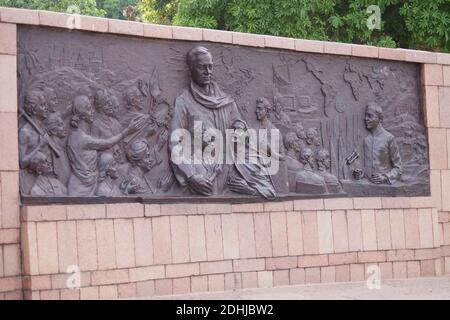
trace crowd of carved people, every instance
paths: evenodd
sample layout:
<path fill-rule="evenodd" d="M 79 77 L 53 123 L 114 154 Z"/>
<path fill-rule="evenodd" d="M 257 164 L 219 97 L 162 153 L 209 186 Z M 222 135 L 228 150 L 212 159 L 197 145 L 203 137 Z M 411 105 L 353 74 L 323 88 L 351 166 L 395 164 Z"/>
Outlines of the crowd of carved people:
<path fill-rule="evenodd" d="M 287 132 L 280 143 L 281 149 L 280 151 L 287 166 L 289 187 L 289 192 L 315 194 L 336 193 L 343 192 L 338 178 L 330 173 L 331 161 L 329 151 L 323 148 L 320 134 L 316 128 L 312 127 L 306 130 L 300 121 L 291 127 L 291 131 Z M 272 129 L 277 127 L 271 121 L 271 117 L 278 113 L 275 108 L 265 97 L 259 97 L 256 103 L 256 114 L 257 120 L 261 122 L 261 127 L 268 130 Z M 286 122 L 281 123 L 286 125 Z"/>
<path fill-rule="evenodd" d="M 155 149 L 149 143 L 148 138 L 159 130 L 163 130 L 150 115 L 138 112 L 143 108 L 144 101 L 142 95 L 137 88 L 132 87 L 124 94 L 124 103 L 127 113 L 118 120 L 119 100 L 111 91 L 103 88 L 90 89 L 85 87 L 81 93 L 76 94 L 68 107 L 61 106 L 54 90 L 47 87 L 43 89 L 32 89 L 26 93 L 21 114 L 23 124 L 19 131 L 19 139 L 20 165 L 22 169 L 21 185 L 23 193 L 35 196 L 116 196 L 149 192 L 152 186 L 145 181 L 143 172 L 150 170 L 160 162 Z M 68 129 L 67 122 L 71 125 Z"/>

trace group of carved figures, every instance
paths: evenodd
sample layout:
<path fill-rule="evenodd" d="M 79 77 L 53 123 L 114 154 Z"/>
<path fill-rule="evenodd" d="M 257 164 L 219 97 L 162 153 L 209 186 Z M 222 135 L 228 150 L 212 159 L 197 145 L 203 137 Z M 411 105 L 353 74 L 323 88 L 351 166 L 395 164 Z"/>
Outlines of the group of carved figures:
<path fill-rule="evenodd" d="M 32 89 L 26 93 L 20 116 L 25 121 L 19 132 L 20 165 L 22 169 L 21 184 L 22 192 L 35 196 L 114 196 L 150 192 L 151 185 L 145 181 L 144 172 L 149 170 L 160 162 L 157 147 L 151 147 L 148 138 L 158 132 L 160 137 L 167 136 L 167 128 L 149 115 L 139 112 L 143 107 L 143 96 L 137 87 L 131 87 L 125 94 L 126 114 L 118 118 L 117 114 L 119 109 L 119 100 L 108 89 L 95 89 L 83 88 L 82 92 L 75 95 L 70 106 L 57 109 L 59 102 L 55 90 L 47 87 L 41 89 Z M 70 129 L 66 127 L 65 118 L 69 118 Z"/>
<path fill-rule="evenodd" d="M 243 133 L 249 128 L 232 97 L 227 94 L 211 79 L 213 68 L 212 56 L 206 48 L 197 46 L 188 51 L 187 60 L 192 80 L 186 89 L 176 98 L 173 114 L 164 122 L 158 122 L 153 115 L 144 113 L 144 98 L 138 87 L 131 87 L 125 92 L 123 101 L 125 113 L 119 116 L 120 100 L 107 88 L 82 88 L 77 92 L 68 107 L 61 107 L 54 89 L 47 87 L 34 88 L 26 92 L 20 116 L 23 122 L 19 131 L 20 149 L 21 183 L 22 193 L 34 196 L 76 196 L 80 197 L 101 196 L 110 197 L 137 194 L 156 194 L 155 186 L 166 185 L 162 190 L 167 192 L 175 183 L 184 192 L 207 196 L 223 194 L 229 192 L 261 196 L 270 200 L 278 195 L 274 178 L 268 174 L 262 159 L 248 163 L 219 164 L 205 160 L 198 164 L 172 160 L 183 153 L 173 154 L 181 142 L 169 138 L 175 129 L 184 129 L 192 133 L 196 121 L 201 121 L 203 133 L 213 128 L 224 134 L 226 129 L 240 129 Z M 306 129 L 298 122 L 282 137 L 280 147 L 277 159 L 285 163 L 289 185 L 289 192 L 313 194 L 334 193 L 342 192 L 341 184 L 337 177 L 330 173 L 330 153 L 323 148 L 318 130 L 314 128 Z M 382 127 L 382 111 L 380 106 L 374 103 L 367 106 L 365 121 L 369 133 L 364 142 L 364 168 L 354 170 L 353 176 L 355 180 L 365 179 L 375 184 L 392 184 L 400 177 L 402 169 L 400 152 L 393 136 Z M 263 129 L 276 129 L 270 119 L 270 114 L 279 114 L 266 98 L 261 97 L 256 100 L 256 116 Z M 150 181 L 147 173 L 163 161 L 160 154 L 167 142 L 168 160 L 167 172 L 162 172 L 158 182 Z M 215 142 L 205 136 L 203 140 L 204 148 Z M 69 119 L 70 128 L 66 128 L 65 119 Z M 288 117 L 285 122 L 290 125 Z"/>

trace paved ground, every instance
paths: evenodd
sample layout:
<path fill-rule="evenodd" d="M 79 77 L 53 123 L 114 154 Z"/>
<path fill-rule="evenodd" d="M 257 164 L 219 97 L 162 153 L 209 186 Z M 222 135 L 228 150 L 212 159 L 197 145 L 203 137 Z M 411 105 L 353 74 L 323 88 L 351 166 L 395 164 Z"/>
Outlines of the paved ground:
<path fill-rule="evenodd" d="M 263 289 L 247 289 L 228 292 L 193 294 L 153 298 L 154 299 L 171 299 L 202 300 L 206 299 L 217 300 L 228 299 L 233 300 L 237 299 L 260 300 L 276 300 L 280 299 L 297 300 L 324 299 L 348 299 L 353 300 L 364 299 L 368 300 L 387 299 L 428 299 L 435 300 L 450 299 L 450 276 L 443 277 L 394 280 L 383 280 L 380 285 L 380 289 L 368 289 L 366 282 L 330 284 L 322 284 L 280 287 Z"/>

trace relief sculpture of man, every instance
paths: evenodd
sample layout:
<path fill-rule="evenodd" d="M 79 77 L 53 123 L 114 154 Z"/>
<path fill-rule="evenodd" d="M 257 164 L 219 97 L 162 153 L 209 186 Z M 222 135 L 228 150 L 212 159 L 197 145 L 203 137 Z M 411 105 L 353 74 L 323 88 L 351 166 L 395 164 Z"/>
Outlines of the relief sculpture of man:
<path fill-rule="evenodd" d="M 21 117 L 24 124 L 19 131 L 19 150 L 21 174 L 21 191 L 25 194 L 29 194 L 30 190 L 33 185 L 35 177 L 34 175 L 30 175 L 29 170 L 30 160 L 34 157 L 36 153 L 41 152 L 45 153 L 50 158 L 50 152 L 48 145 L 49 136 L 46 132 L 42 131 L 43 135 L 38 132 L 37 128 L 43 129 L 45 122 L 49 115 L 49 109 L 44 96 L 40 90 L 31 90 L 26 93 L 24 100 L 24 112 L 28 116 L 32 123 L 24 119 L 25 115 Z"/>
<path fill-rule="evenodd" d="M 369 103 L 366 109 L 365 118 L 365 124 L 370 133 L 364 140 L 364 171 L 360 169 L 356 169 L 353 173 L 355 179 L 359 180 L 365 178 L 375 184 L 392 184 L 398 180 L 402 173 L 402 162 L 399 148 L 394 136 L 382 127 L 383 115 L 383 109 L 376 103 Z"/>
<path fill-rule="evenodd" d="M 26 168 L 30 160 L 33 156 L 47 145 L 46 137 L 39 135 L 30 123 L 26 122 L 19 131 L 19 144 L 20 164 L 21 168 Z M 35 124 L 42 128 L 44 127 L 44 123 L 49 114 L 48 105 L 42 92 L 37 90 L 34 90 L 27 93 L 25 97 L 24 110 L 31 118 Z"/>
<path fill-rule="evenodd" d="M 194 122 L 201 121 L 204 129 L 218 129 L 225 137 L 225 130 L 230 128 L 234 121 L 241 119 L 237 106 L 233 98 L 221 90 L 217 84 L 212 80 L 213 62 L 211 53 L 205 47 L 197 46 L 189 51 L 187 55 L 187 62 L 191 75 L 192 80 L 188 87 L 175 100 L 174 116 L 171 121 L 170 128 L 171 135 L 177 129 L 185 129 L 189 131 L 194 127 Z M 222 164 L 221 173 L 214 177 L 214 181 L 210 181 L 208 177 L 204 175 L 196 173 L 194 164 L 176 164 L 172 161 L 171 163 L 174 174 L 178 182 L 182 187 L 186 187 L 195 193 L 203 195 L 210 195 L 222 191 L 226 184 L 229 169 Z M 169 145 L 169 154 L 171 155 L 177 141 L 171 141 Z"/>

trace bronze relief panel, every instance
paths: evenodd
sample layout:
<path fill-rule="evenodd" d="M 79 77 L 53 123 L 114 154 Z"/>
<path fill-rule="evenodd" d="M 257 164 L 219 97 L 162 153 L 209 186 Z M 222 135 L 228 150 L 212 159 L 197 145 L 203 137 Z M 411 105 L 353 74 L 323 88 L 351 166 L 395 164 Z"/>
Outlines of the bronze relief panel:
<path fill-rule="evenodd" d="M 35 27 L 20 26 L 18 34 L 19 122 L 20 183 L 22 200 L 30 202 L 166 201 L 238 201 L 298 198 L 363 196 L 429 196 L 429 167 L 427 137 L 421 106 L 419 65 L 409 63 L 218 44 L 146 39 Z"/>

